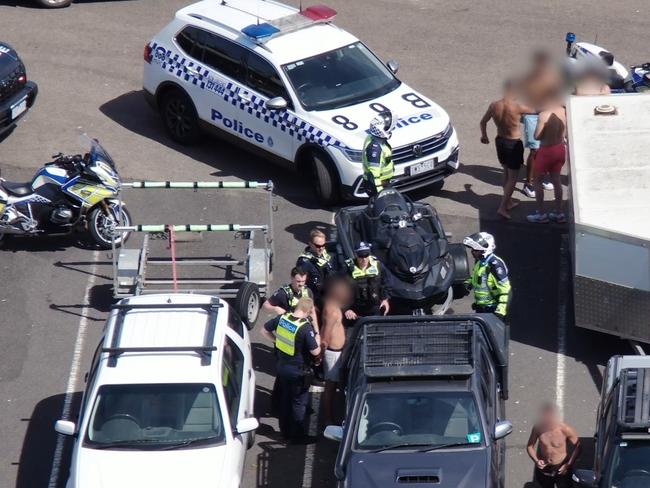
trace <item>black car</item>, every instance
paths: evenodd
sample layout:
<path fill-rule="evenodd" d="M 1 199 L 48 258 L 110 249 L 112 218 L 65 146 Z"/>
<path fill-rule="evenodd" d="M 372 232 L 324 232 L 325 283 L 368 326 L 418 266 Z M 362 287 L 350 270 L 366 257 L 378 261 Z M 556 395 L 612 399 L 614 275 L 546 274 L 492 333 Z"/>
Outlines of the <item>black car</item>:
<path fill-rule="evenodd" d="M 620 362 L 623 367 L 603 397 L 598 410 L 598 424 L 595 443 L 595 470 L 576 470 L 573 477 L 578 486 L 594 488 L 646 488 L 650 486 L 650 367 L 628 367 L 623 362 L 631 362 L 629 357 L 620 356 L 612 358 L 608 366 L 608 374 L 615 362 Z M 638 363 L 649 364 L 646 356 L 631 358 Z"/>
<path fill-rule="evenodd" d="M 347 374 L 345 427 L 329 426 L 325 428 L 325 437 L 341 442 L 335 465 L 335 473 L 339 488 L 390 488 L 412 483 L 443 488 L 505 488 L 505 438 L 512 430 L 512 424 L 504 419 L 507 392 L 508 328 L 492 314 L 465 316 L 423 316 L 373 317 L 364 319 L 356 326 L 345 355 Z"/>
<path fill-rule="evenodd" d="M 25 66 L 16 52 L 12 47 L 7 44 L 0 42 L 0 137 L 8 131 L 12 130 L 20 118 L 24 116 L 33 104 L 36 98 L 38 89 L 34 82 L 28 81 Z"/>

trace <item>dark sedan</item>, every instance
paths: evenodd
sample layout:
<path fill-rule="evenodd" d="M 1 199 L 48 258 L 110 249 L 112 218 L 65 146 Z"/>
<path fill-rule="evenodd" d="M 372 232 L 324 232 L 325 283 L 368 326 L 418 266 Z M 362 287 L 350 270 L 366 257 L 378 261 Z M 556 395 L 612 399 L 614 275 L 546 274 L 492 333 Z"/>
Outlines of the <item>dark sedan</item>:
<path fill-rule="evenodd" d="M 33 105 L 37 95 L 38 89 L 36 83 L 28 81 L 25 66 L 16 52 L 12 47 L 7 44 L 0 42 L 0 136 L 13 129 L 20 118 L 22 118 Z"/>

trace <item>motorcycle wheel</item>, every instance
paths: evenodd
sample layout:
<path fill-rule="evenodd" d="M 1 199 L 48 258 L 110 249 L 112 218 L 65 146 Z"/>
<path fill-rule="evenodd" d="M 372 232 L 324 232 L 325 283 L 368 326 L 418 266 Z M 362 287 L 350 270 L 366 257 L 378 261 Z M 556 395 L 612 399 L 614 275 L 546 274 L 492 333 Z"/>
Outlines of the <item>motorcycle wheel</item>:
<path fill-rule="evenodd" d="M 90 213 L 88 217 L 88 231 L 94 243 L 103 250 L 111 249 L 113 240 L 113 236 L 112 227 L 119 224 L 112 216 L 107 216 L 104 212 L 101 206 L 97 206 Z M 131 225 L 131 215 L 123 204 L 121 210 L 123 222 L 126 226 Z M 129 236 L 130 232 L 124 232 L 114 241 L 117 248 L 126 242 Z M 108 202 L 108 206 L 116 210 L 119 205 L 115 202 Z"/>

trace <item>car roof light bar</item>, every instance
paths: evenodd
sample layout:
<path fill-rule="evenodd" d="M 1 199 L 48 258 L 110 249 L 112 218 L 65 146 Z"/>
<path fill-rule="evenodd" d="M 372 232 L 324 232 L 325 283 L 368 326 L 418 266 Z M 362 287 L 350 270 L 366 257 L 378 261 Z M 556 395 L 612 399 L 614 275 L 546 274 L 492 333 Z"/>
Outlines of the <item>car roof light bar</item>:
<path fill-rule="evenodd" d="M 329 22 L 336 16 L 337 12 L 329 7 L 322 5 L 316 5 L 303 10 L 299 12 L 270 21 L 259 24 L 252 24 L 242 29 L 242 33 L 251 38 L 263 43 L 273 37 L 302 29 L 315 24 Z"/>

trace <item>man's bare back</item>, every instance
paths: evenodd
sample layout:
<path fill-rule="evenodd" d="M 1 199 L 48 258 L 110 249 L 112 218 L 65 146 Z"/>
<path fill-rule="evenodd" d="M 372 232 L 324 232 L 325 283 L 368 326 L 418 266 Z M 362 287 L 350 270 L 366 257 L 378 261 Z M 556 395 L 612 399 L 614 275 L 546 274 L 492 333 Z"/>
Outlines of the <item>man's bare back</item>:
<path fill-rule="evenodd" d="M 340 306 L 338 302 L 331 300 L 326 300 L 324 306 L 322 318 L 321 333 L 321 340 L 324 347 L 334 350 L 339 350 L 343 348 L 345 344 L 345 331 L 343 325 L 343 314 Z"/>
<path fill-rule="evenodd" d="M 498 136 L 507 139 L 521 139 L 520 120 L 522 115 L 533 111 L 511 99 L 504 98 L 494 102 L 490 106 L 488 110 L 496 126 Z"/>
<path fill-rule="evenodd" d="M 558 105 L 550 109 L 542 111 L 539 115 L 537 127 L 534 137 L 540 141 L 540 146 L 552 146 L 564 143 L 566 132 L 566 112 L 564 106 Z"/>

